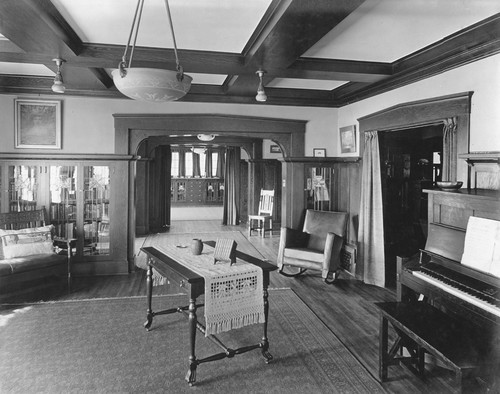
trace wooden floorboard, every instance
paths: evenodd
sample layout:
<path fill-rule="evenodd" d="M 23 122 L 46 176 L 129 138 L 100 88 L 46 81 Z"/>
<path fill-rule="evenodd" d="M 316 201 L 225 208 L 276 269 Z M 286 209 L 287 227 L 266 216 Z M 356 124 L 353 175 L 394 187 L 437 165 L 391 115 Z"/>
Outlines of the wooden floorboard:
<path fill-rule="evenodd" d="M 396 300 L 394 291 L 364 284 L 343 272 L 335 285 L 326 285 L 318 273 L 308 271 L 299 278 L 287 278 L 274 271 L 271 276 L 271 288 L 291 288 L 337 336 L 374 377 L 378 379 L 378 336 L 379 316 L 373 302 Z M 94 298 L 123 297 L 145 295 L 145 272 L 139 269 L 131 274 L 116 276 L 82 277 L 74 278 L 70 294 L 44 288 L 37 292 L 17 296 L 16 301 L 37 300 L 70 300 Z M 381 386 L 389 393 L 446 393 L 451 391 L 448 385 L 452 378 L 451 374 L 442 368 L 434 367 L 424 381 L 416 377 L 403 367 L 393 365 L 389 370 L 390 380 Z M 171 233 L 182 233 L 234 231 L 238 230 L 247 236 L 245 226 L 221 226 L 219 219 L 210 221 L 176 221 L 165 231 Z M 258 236 L 247 237 L 260 253 L 271 262 L 276 263 L 279 240 L 279 231 L 275 231 L 271 238 L 268 233 L 264 239 Z M 156 294 L 180 294 L 179 288 L 172 285 L 166 285 L 155 289 Z M 143 243 L 145 238 L 137 238 L 136 249 Z M 272 299 L 270 318 L 272 319 Z"/>

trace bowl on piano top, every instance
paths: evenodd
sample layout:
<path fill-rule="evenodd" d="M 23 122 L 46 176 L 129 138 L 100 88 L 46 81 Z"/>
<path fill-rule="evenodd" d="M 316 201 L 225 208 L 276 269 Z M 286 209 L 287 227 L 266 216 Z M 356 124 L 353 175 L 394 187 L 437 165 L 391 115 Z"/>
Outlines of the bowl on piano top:
<path fill-rule="evenodd" d="M 463 182 L 459 181 L 437 181 L 436 183 L 439 188 L 445 190 L 454 190 L 462 188 Z"/>

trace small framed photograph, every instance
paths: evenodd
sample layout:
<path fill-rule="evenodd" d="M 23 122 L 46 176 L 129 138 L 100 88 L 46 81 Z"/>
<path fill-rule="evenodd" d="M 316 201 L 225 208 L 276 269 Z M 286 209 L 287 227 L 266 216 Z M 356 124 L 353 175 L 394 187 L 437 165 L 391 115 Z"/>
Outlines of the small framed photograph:
<path fill-rule="evenodd" d="M 281 149 L 280 149 L 279 145 L 278 145 L 272 144 L 274 145 L 270 145 L 270 153 L 281 153 Z"/>
<path fill-rule="evenodd" d="M 326 149 L 322 148 L 313 148 L 313 156 L 316 157 L 326 157 Z"/>
<path fill-rule="evenodd" d="M 16 99 L 15 102 L 15 148 L 57 149 L 61 149 L 61 100 Z"/>
<path fill-rule="evenodd" d="M 341 127 L 339 130 L 340 137 L 341 153 L 356 153 L 356 129 L 355 125 L 350 125 L 352 126 Z"/>

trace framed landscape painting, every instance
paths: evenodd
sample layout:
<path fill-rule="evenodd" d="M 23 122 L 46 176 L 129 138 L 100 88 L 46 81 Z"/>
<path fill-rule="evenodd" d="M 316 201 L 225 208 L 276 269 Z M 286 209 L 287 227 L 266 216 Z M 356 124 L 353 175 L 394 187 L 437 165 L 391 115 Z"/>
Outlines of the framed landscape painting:
<path fill-rule="evenodd" d="M 61 102 L 57 100 L 15 99 L 15 148 L 54 149 L 61 149 Z"/>

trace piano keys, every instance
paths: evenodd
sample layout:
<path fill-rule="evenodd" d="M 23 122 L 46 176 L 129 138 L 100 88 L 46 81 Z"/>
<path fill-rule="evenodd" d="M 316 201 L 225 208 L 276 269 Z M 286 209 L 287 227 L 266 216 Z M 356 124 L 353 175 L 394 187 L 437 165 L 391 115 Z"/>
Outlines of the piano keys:
<path fill-rule="evenodd" d="M 439 265 L 434 263 L 421 266 L 419 270 L 416 270 L 411 273 L 418 278 L 447 292 L 452 296 L 455 296 L 480 308 L 500 318 L 500 299 L 498 298 L 500 293 L 500 288 L 492 286 L 463 274 L 457 273 L 452 270 L 448 270 Z"/>

